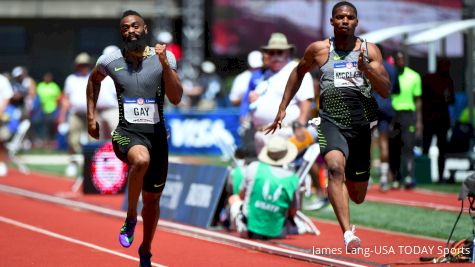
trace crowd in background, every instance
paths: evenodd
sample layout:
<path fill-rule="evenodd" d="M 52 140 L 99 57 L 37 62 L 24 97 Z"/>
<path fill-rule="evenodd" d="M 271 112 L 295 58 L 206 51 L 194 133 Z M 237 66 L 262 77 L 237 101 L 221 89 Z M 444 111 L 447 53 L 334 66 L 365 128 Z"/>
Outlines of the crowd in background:
<path fill-rule="evenodd" d="M 468 110 L 457 108 L 456 112 L 449 113 L 449 105 L 454 105 L 456 89 L 450 77 L 450 60 L 444 59 L 439 61 L 437 72 L 423 77 L 406 65 L 406 57 L 401 53 L 384 53 L 385 64 L 391 77 L 393 86 L 392 98 L 385 101 L 378 101 L 381 111 L 379 123 L 374 136 L 379 145 L 379 170 L 382 180 L 383 191 L 388 189 L 391 181 L 393 187 L 405 186 L 412 187 L 415 183 L 413 178 L 414 166 L 414 148 L 428 154 L 432 140 L 432 136 L 436 136 L 439 153 L 439 181 L 443 181 L 445 156 L 451 148 L 458 146 L 457 151 L 468 150 L 468 144 L 458 143 L 449 144 L 447 132 L 456 125 L 468 124 Z M 79 53 L 73 62 L 74 72 L 68 76 L 63 84 L 55 80 L 52 71 L 45 72 L 41 79 L 35 80 L 29 75 L 27 67 L 19 66 L 3 74 L 8 80 L 13 92 L 8 105 L 2 115 L 2 140 L 8 140 L 12 136 L 22 119 L 28 118 L 32 126 L 24 141 L 24 148 L 66 149 L 72 154 L 79 153 L 81 144 L 86 143 L 88 139 L 84 124 L 86 103 L 83 92 L 90 72 L 96 60 L 86 53 Z M 241 125 L 242 145 L 247 154 L 256 157 L 264 143 L 266 136 L 261 131 L 273 118 L 273 109 L 281 96 L 282 90 L 277 94 L 267 93 L 268 88 L 279 86 L 283 88 L 288 76 L 287 72 L 294 67 L 294 47 L 286 41 L 285 36 L 274 33 L 272 42 L 284 37 L 285 41 L 279 49 L 258 49 L 248 54 L 248 68 L 234 78 L 233 83 L 224 83 L 229 77 L 217 74 L 218 67 L 210 58 L 201 64 L 200 73 L 196 81 L 184 80 L 184 99 L 178 108 L 206 111 L 218 108 L 239 107 Z M 297 126 L 304 125 L 309 118 L 317 115 L 318 103 L 318 95 L 314 94 L 318 87 L 318 73 L 313 73 L 305 79 L 304 85 L 310 89 L 299 90 L 299 96 L 289 109 L 291 116 L 278 134 L 298 141 L 311 137 Z M 113 82 L 106 79 L 103 83 L 98 106 L 100 117 L 105 126 L 101 136 L 110 137 L 110 132 L 117 123 L 117 106 L 115 91 Z M 180 46 L 172 45 L 169 36 L 161 36 L 162 41 L 170 43 L 171 48 L 179 60 L 181 56 Z M 107 53 L 118 47 L 110 46 L 102 52 Z M 462 93 L 461 101 L 458 96 L 457 106 L 465 101 Z M 457 137 L 460 132 L 458 127 L 454 133 Z M 402 154 L 405 162 L 399 162 Z"/>
<path fill-rule="evenodd" d="M 266 127 L 273 122 L 291 72 L 297 64 L 294 46 L 283 33 L 273 33 L 266 44 L 248 54 L 246 69 L 233 78 L 232 83 L 225 89 L 224 77 L 217 74 L 217 67 L 211 58 L 201 64 L 200 73 L 195 81 L 183 79 L 184 95 L 178 109 L 203 112 L 232 107 L 239 110 L 241 146 L 237 148 L 235 156 L 241 163 L 230 172 L 228 193 L 229 199 L 227 222 L 229 226 L 252 238 L 278 237 L 282 234 L 311 232 L 296 215 L 296 209 L 316 210 L 328 206 L 326 167 L 319 156 L 309 170 L 310 178 L 307 189 L 315 198 L 303 204 L 301 197 L 291 197 L 301 192 L 296 184 L 300 181 L 295 171 L 303 164 L 303 156 L 307 149 L 318 140 L 316 128 L 306 122 L 318 115 L 320 71 L 306 74 L 296 95 L 290 102 L 280 128 L 272 135 L 265 134 Z M 373 128 L 375 177 L 379 179 L 379 188 L 383 192 L 404 187 L 409 189 L 416 185 L 415 168 L 415 158 L 428 154 L 430 146 L 436 144 L 438 151 L 438 182 L 444 182 L 445 161 L 448 153 L 465 153 L 471 150 L 472 130 L 468 110 L 459 109 L 451 114 L 448 109 L 457 102 L 456 91 L 450 73 L 450 60 L 439 59 L 437 72 L 422 76 L 409 66 L 406 55 L 399 51 L 386 52 L 383 46 L 379 46 L 383 56 L 383 62 L 392 83 L 390 98 L 384 99 L 374 94 L 379 106 L 378 126 Z M 83 51 L 74 58 L 74 70 L 62 84 L 54 80 L 54 73 L 47 71 L 38 82 L 30 76 L 26 67 L 18 66 L 0 76 L 1 115 L 0 139 L 4 144 L 13 138 L 22 120 L 28 120 L 32 125 L 22 143 L 23 148 L 58 149 L 67 150 L 70 155 L 69 165 L 66 169 L 66 176 L 74 176 L 78 174 L 82 146 L 91 140 L 87 133 L 86 120 L 86 100 L 85 91 L 89 76 L 96 60 Z M 97 117 L 101 126 L 101 138 L 109 140 L 112 131 L 118 123 L 118 106 L 114 82 L 108 76 L 102 83 L 97 105 Z M 258 202 L 269 207 L 277 201 L 287 208 L 277 213 L 247 208 Z M 261 212 L 268 212 L 267 216 L 283 222 L 278 230 L 264 225 L 270 221 L 253 222 Z M 0 159 L 0 175 L 6 175 L 5 155 L 3 150 Z M 103 56 L 113 52 L 119 48 L 111 44 L 102 51 Z M 256 190 L 270 199 L 257 199 L 252 197 Z M 281 191 L 274 191 L 273 196 L 268 184 L 271 180 Z M 174 46 L 173 51 L 180 60 L 180 50 Z M 289 223 L 284 223 L 289 214 L 291 219 Z M 281 179 L 285 176 L 293 179 Z"/>

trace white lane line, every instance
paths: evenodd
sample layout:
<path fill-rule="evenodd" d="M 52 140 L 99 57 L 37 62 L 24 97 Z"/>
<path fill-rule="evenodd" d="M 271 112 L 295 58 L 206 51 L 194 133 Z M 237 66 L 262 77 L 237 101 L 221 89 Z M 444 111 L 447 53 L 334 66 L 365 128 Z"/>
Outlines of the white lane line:
<path fill-rule="evenodd" d="M 48 236 L 62 240 L 79 245 L 91 248 L 100 251 L 124 258 L 138 262 L 140 261 L 139 258 L 135 257 L 99 246 L 91 243 L 86 242 L 66 236 L 53 232 L 31 225 L 20 222 L 16 220 L 0 216 L 0 221 L 9 224 Z M 165 266 L 156 263 L 152 263 L 152 266 L 163 267 Z"/>
<path fill-rule="evenodd" d="M 200 228 L 176 223 L 163 220 L 159 220 L 158 225 L 164 229 L 171 230 L 180 234 L 190 236 L 196 238 L 210 241 L 217 240 L 226 244 L 256 250 L 270 254 L 280 255 L 289 258 L 294 258 L 336 266 L 362 267 L 366 265 L 356 264 L 339 260 L 311 254 L 265 244 L 254 241 L 236 237 L 229 235 Z M 126 212 L 107 208 L 91 204 L 86 203 L 35 192 L 10 186 L 0 184 L 0 192 L 4 192 L 57 204 L 94 212 L 105 215 L 121 218 L 126 218 Z M 140 215 L 136 220 L 142 221 Z"/>
<path fill-rule="evenodd" d="M 420 201 L 406 200 L 401 200 L 388 197 L 370 196 L 369 195 L 366 199 L 369 201 L 380 202 L 388 204 L 395 204 L 415 207 L 432 209 L 445 211 L 449 211 L 456 212 L 460 211 L 460 207 L 456 207 L 454 206 L 441 204 L 424 202 Z"/>

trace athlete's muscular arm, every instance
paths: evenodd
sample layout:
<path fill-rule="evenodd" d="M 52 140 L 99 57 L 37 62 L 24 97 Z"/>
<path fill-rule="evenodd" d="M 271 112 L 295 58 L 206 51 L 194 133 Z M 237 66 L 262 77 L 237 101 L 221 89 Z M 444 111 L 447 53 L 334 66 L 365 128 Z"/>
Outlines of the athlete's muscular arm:
<path fill-rule="evenodd" d="M 318 65 L 317 58 L 319 54 L 326 46 L 323 41 L 318 41 L 320 42 L 315 42 L 308 46 L 303 57 L 301 59 L 299 63 L 294 69 L 291 73 L 287 82 L 283 97 L 281 102 L 279 106 L 278 112 L 273 123 L 264 130 L 266 134 L 270 133 L 274 133 L 277 127 L 281 127 L 282 120 L 283 120 L 286 114 L 285 110 L 293 97 L 294 97 L 298 90 L 306 73 L 314 68 Z"/>
<path fill-rule="evenodd" d="M 101 81 L 106 77 L 98 71 L 96 66 L 93 70 L 88 80 L 86 92 L 87 98 L 87 114 L 88 132 L 90 136 L 94 138 L 99 139 L 99 125 L 95 118 L 95 113 L 96 105 L 100 90 Z"/>
<path fill-rule="evenodd" d="M 155 51 L 161 64 L 163 68 L 163 77 L 165 92 L 170 102 L 177 106 L 180 102 L 183 94 L 183 89 L 177 73 L 171 68 L 167 59 L 166 52 L 166 45 L 162 44 L 156 44 Z"/>
<path fill-rule="evenodd" d="M 364 47 L 361 51 L 358 60 L 358 67 L 370 81 L 373 89 L 380 95 L 385 98 L 389 97 L 390 93 L 390 86 L 391 86 L 388 74 L 383 66 L 381 53 L 377 47 L 377 46 L 371 43 L 367 43 L 368 47 L 368 51 L 369 63 L 364 59 Z"/>

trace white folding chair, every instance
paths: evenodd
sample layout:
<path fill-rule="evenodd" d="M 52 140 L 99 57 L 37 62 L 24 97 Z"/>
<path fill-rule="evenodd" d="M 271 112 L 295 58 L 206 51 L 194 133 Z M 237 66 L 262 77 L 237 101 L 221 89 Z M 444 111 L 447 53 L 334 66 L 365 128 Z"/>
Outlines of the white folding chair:
<path fill-rule="evenodd" d="M 297 175 L 299 178 L 299 186 L 297 191 L 295 195 L 297 203 L 300 207 L 301 199 L 301 192 L 300 188 L 305 188 L 305 180 L 312 166 L 315 162 L 317 158 L 320 154 L 320 147 L 317 141 L 308 147 L 303 156 L 303 162 L 297 171 Z M 304 214 L 298 210 L 297 215 L 298 217 L 303 220 L 316 235 L 320 235 L 320 232 L 311 219 Z M 316 128 L 317 128 L 320 123 L 320 118 L 315 118 L 308 122 L 311 125 Z"/>
<path fill-rule="evenodd" d="M 8 152 L 9 157 L 13 163 L 17 166 L 20 172 L 27 174 L 29 173 L 29 170 L 25 163 L 20 160 L 16 155 L 21 150 L 23 141 L 31 125 L 30 121 L 27 119 L 21 121 L 17 129 L 17 131 L 12 138 L 7 144 L 6 142 L 6 148 Z"/>

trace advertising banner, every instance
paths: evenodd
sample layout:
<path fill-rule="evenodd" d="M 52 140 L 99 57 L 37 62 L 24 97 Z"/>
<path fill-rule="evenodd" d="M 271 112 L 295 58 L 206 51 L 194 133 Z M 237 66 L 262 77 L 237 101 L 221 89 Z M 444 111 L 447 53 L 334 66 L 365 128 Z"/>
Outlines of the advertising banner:
<path fill-rule="evenodd" d="M 224 143 L 233 146 L 238 146 L 240 141 L 238 133 L 238 129 L 240 125 L 239 116 L 239 111 L 236 109 L 219 109 L 209 112 L 183 111 L 165 112 L 165 121 L 169 134 L 169 149 L 171 154 L 195 154 L 220 155 L 221 151 L 220 147 Z"/>

